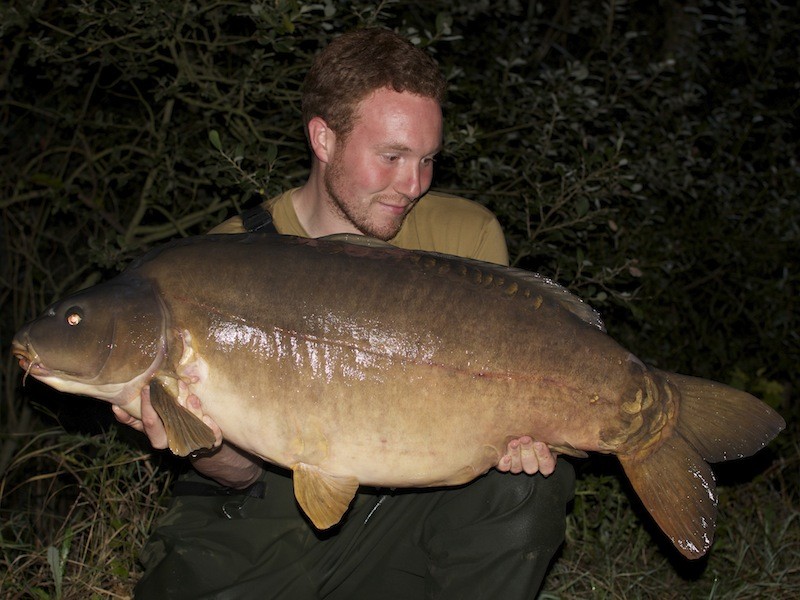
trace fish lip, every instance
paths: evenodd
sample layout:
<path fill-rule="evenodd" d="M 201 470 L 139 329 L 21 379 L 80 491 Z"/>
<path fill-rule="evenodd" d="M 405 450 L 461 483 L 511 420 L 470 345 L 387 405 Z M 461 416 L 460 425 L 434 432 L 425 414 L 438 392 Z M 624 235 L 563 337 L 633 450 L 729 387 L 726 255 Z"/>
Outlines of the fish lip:
<path fill-rule="evenodd" d="M 40 376 L 46 376 L 52 373 L 51 371 L 43 366 L 40 362 L 23 357 L 19 357 L 19 365 L 25 372 L 25 376 L 32 375 L 35 377 Z"/>
<path fill-rule="evenodd" d="M 21 367 L 26 368 L 28 363 L 33 362 L 34 353 L 30 351 L 28 342 L 24 344 L 16 339 L 12 340 L 11 351 L 13 356 L 18 359 Z"/>
<path fill-rule="evenodd" d="M 12 340 L 12 346 L 11 350 L 14 357 L 17 358 L 20 368 L 25 372 L 23 376 L 23 386 L 29 374 L 36 378 L 48 376 L 51 372 L 50 370 L 45 368 L 40 361 L 37 353 L 31 347 L 29 342 L 23 343 L 16 339 Z"/>

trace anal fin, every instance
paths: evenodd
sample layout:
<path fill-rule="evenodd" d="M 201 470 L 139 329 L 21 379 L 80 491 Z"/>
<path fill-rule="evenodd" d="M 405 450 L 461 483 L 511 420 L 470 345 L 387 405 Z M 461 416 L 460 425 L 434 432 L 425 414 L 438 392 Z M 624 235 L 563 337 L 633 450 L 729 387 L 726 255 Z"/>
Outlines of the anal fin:
<path fill-rule="evenodd" d="M 164 382 L 154 378 L 150 383 L 150 398 L 152 406 L 161 419 L 166 430 L 170 450 L 178 456 L 186 456 L 200 449 L 212 448 L 215 442 L 214 432 L 200 419 L 180 404 L 176 395 L 168 390 Z"/>
<path fill-rule="evenodd" d="M 585 451 L 577 449 L 572 446 L 565 443 L 561 445 L 555 444 L 548 444 L 548 446 L 551 451 L 570 456 L 577 458 L 586 458 L 589 456 Z"/>
<path fill-rule="evenodd" d="M 338 523 L 346 512 L 356 493 L 359 483 L 355 477 L 339 476 L 332 475 L 315 466 L 299 463 L 293 467 L 293 480 L 295 496 L 300 506 L 315 526 L 321 530 L 327 529 Z"/>

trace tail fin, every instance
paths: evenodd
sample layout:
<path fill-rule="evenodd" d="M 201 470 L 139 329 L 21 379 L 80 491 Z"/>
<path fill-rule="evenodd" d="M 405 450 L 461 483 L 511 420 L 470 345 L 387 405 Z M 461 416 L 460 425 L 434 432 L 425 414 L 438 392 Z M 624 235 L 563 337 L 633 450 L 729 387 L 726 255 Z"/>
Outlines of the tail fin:
<path fill-rule="evenodd" d="M 766 404 L 747 393 L 723 384 L 699 378 L 653 370 L 654 374 L 661 377 L 680 391 L 681 405 L 678 421 L 678 429 L 689 443 L 693 445 L 706 461 L 717 462 L 747 457 L 754 454 L 768 444 L 785 426 L 785 420 Z"/>
<path fill-rule="evenodd" d="M 655 450 L 648 448 L 638 453 L 619 456 L 627 476 L 643 503 L 659 526 L 683 555 L 693 559 L 704 555 L 712 543 L 715 525 L 717 500 L 714 476 L 707 462 L 715 462 L 750 456 L 768 444 L 786 426 L 782 417 L 758 399 L 744 392 L 719 383 L 693 377 L 652 370 L 653 375 L 676 388 L 680 396 L 677 422 L 671 436 L 663 441 Z"/>

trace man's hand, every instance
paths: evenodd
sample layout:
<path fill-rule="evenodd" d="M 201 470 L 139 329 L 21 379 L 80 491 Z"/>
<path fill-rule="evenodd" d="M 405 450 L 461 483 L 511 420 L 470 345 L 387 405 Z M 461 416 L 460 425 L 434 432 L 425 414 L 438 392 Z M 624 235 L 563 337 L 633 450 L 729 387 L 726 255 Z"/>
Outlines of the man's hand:
<path fill-rule="evenodd" d="M 185 394 L 185 385 L 181 384 L 181 397 L 185 397 L 183 405 L 210 426 L 216 437 L 214 449 L 211 454 L 205 454 L 191 461 L 197 471 L 223 485 L 235 488 L 247 487 L 261 476 L 262 470 L 259 460 L 222 441 L 222 434 L 215 422 L 203 414 L 200 400 L 195 394 Z M 112 411 L 119 422 L 145 433 L 154 449 L 168 449 L 167 435 L 161 419 L 153 408 L 150 400 L 149 387 L 145 387 L 141 394 L 141 420 L 131 416 L 120 407 L 113 406 Z"/>
<path fill-rule="evenodd" d="M 552 453 L 546 444 L 542 442 L 534 442 L 528 435 L 512 440 L 508 444 L 506 453 L 500 460 L 496 468 L 502 472 L 509 472 L 517 474 L 523 472 L 531 475 L 539 472 L 546 477 L 552 474 L 556 465 L 556 455 Z"/>
<path fill-rule="evenodd" d="M 151 404 L 149 386 L 145 386 L 141 393 L 141 420 L 130 415 L 119 406 L 113 405 L 112 411 L 116 419 L 121 423 L 132 427 L 138 431 L 145 433 L 153 448 L 159 450 L 168 448 L 167 434 L 162 421 Z M 193 394 L 189 394 L 185 384 L 180 381 L 179 386 L 179 403 L 210 427 L 215 436 L 214 449 L 222 444 L 222 432 L 213 420 L 203 413 L 199 398 Z"/>

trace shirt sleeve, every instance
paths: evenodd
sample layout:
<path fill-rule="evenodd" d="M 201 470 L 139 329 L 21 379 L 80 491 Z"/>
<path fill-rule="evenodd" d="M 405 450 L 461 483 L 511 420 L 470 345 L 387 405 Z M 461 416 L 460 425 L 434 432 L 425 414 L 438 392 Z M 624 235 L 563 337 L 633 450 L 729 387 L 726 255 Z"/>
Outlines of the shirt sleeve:
<path fill-rule="evenodd" d="M 509 266 L 509 256 L 506 242 L 504 234 L 500 225 L 495 217 L 484 226 L 478 239 L 478 243 L 472 258 L 505 266 Z"/>
<path fill-rule="evenodd" d="M 213 234 L 230 234 L 245 233 L 241 217 L 237 215 L 228 219 L 210 230 L 206 233 Z"/>

